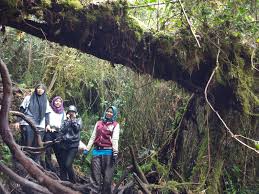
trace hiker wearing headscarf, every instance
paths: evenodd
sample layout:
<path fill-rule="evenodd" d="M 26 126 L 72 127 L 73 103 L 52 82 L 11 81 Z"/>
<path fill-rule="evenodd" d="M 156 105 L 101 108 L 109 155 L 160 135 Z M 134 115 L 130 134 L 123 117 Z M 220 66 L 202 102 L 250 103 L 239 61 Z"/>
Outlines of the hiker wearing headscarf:
<path fill-rule="evenodd" d="M 92 153 L 93 157 L 91 161 L 91 184 L 90 188 L 92 193 L 96 193 L 109 194 L 111 193 L 111 186 L 114 169 L 117 159 L 118 153 L 118 149 L 119 133 L 120 129 L 119 125 L 116 121 L 117 117 L 117 108 L 114 106 L 110 106 L 105 110 L 103 118 L 97 122 L 95 126 L 90 139 L 86 148 L 83 152 L 86 156 L 90 150 L 92 146 L 94 147 Z"/>
<path fill-rule="evenodd" d="M 65 117 L 65 113 L 63 103 L 63 99 L 59 96 L 57 96 L 53 98 L 50 105 L 51 105 L 51 111 L 49 115 L 49 126 L 46 127 L 46 132 L 44 138 L 44 142 L 51 141 L 57 140 L 57 139 L 59 136 L 61 126 L 64 121 Z M 51 146 L 46 148 L 45 161 L 46 165 L 46 169 L 54 172 L 56 171 L 52 163 L 51 155 L 53 150 L 57 159 L 58 164 L 60 165 L 61 160 L 60 157 L 60 147 L 58 142 L 56 143 L 55 143 Z"/>
<path fill-rule="evenodd" d="M 46 93 L 46 89 L 45 85 L 41 84 L 37 84 L 35 88 L 33 93 L 32 94 L 25 97 L 21 105 L 20 106 L 20 111 L 23 113 L 34 122 L 41 138 L 42 140 L 44 135 L 46 126 L 49 124 L 49 114 L 51 109 L 50 108 Z M 16 128 L 17 128 L 21 127 L 21 145 L 26 146 L 34 147 L 38 146 L 35 137 L 35 133 L 31 126 L 25 121 L 21 119 L 20 123 L 16 123 Z M 39 162 L 39 155 L 32 155 L 32 159 L 33 159 L 37 162 Z"/>

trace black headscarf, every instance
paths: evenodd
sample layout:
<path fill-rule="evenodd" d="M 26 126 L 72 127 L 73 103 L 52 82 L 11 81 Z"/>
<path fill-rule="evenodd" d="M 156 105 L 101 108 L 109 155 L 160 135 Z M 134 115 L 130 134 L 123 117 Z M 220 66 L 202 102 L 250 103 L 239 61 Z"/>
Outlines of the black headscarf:
<path fill-rule="evenodd" d="M 37 124 L 41 124 L 40 123 L 45 116 L 47 104 L 46 86 L 42 84 L 37 84 L 33 93 L 31 96 L 29 106 L 28 108 L 31 113 L 32 113 L 34 120 Z M 39 88 L 40 87 L 44 89 L 44 93 L 42 95 L 38 95 L 37 92 L 37 88 Z"/>

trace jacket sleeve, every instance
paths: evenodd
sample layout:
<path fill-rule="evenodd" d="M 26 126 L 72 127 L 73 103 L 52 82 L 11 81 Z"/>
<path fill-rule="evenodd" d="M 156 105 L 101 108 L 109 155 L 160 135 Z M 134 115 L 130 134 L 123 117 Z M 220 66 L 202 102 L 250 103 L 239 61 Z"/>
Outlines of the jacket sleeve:
<path fill-rule="evenodd" d="M 99 122 L 97 122 L 92 133 L 92 134 L 90 138 L 86 149 L 87 149 L 89 152 L 93 144 L 96 137 L 96 133 L 97 123 Z"/>
<path fill-rule="evenodd" d="M 70 124 L 68 120 L 64 120 L 64 121 L 61 126 L 60 131 L 62 134 L 66 134 L 68 132 L 69 124 Z"/>
<path fill-rule="evenodd" d="M 112 139 L 111 142 L 112 140 L 112 145 L 113 151 L 114 153 L 118 153 L 118 145 L 120 132 L 120 128 L 119 124 L 117 124 L 113 131 Z"/>
<path fill-rule="evenodd" d="M 71 125 L 73 129 L 74 132 L 77 133 L 79 132 L 82 127 L 82 119 L 80 118 L 78 119 L 74 120 L 76 121 L 71 121 Z"/>
<path fill-rule="evenodd" d="M 25 114 L 26 111 L 29 105 L 30 100 L 30 96 L 26 96 L 20 106 L 19 111 L 20 112 L 24 114 Z M 19 122 L 23 119 L 21 117 L 17 117 L 16 122 Z"/>
<path fill-rule="evenodd" d="M 50 124 L 50 113 L 45 113 L 45 126 L 46 126 Z"/>
<path fill-rule="evenodd" d="M 20 106 L 21 109 L 22 107 L 25 111 L 28 107 L 30 102 L 30 97 L 32 96 L 26 96 Z"/>

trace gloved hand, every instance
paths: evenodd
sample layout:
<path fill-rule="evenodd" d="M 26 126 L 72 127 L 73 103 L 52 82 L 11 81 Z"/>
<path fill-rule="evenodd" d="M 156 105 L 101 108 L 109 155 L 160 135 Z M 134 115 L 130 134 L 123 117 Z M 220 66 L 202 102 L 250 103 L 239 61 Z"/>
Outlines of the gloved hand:
<path fill-rule="evenodd" d="M 114 166 L 117 162 L 118 157 L 118 153 L 113 153 L 112 160 Z"/>
<path fill-rule="evenodd" d="M 84 150 L 83 153 L 83 155 L 88 155 L 88 150 Z"/>

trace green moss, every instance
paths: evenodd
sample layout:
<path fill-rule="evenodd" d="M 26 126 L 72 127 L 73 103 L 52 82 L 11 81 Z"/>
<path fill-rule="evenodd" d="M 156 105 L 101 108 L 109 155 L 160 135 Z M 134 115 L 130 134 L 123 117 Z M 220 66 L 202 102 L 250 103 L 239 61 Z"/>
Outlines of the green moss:
<path fill-rule="evenodd" d="M 11 8 L 14 8 L 18 5 L 20 1 L 16 0 L 3 0 L 0 4 L 2 5 L 6 5 Z"/>
<path fill-rule="evenodd" d="M 215 73 L 215 78 L 218 83 L 224 86 L 228 85 L 227 84 L 227 81 L 224 75 L 224 73 L 219 67 Z"/>
<path fill-rule="evenodd" d="M 66 6 L 74 8 L 75 10 L 79 10 L 83 8 L 83 6 L 79 0 L 58 0 L 57 2 L 58 4 L 62 4 Z"/>
<path fill-rule="evenodd" d="M 51 5 L 51 0 L 42 0 L 41 2 L 44 7 L 50 7 Z"/>
<path fill-rule="evenodd" d="M 255 72 L 253 68 L 249 66 L 250 58 L 244 55 L 251 55 L 249 48 L 241 50 L 241 46 L 237 41 L 234 46 L 230 48 L 231 52 L 234 56 L 232 60 L 227 62 L 224 61 L 220 62 L 226 66 L 227 64 L 228 71 L 225 71 L 221 68 L 219 68 L 215 75 L 217 82 L 225 86 L 227 85 L 231 88 L 233 88 L 233 92 L 242 109 L 245 114 L 256 116 L 259 116 L 259 114 L 253 113 L 255 108 L 259 106 L 259 99 L 257 94 L 255 88 L 258 87 L 258 83 L 256 83 L 256 79 L 254 73 Z M 239 57 L 243 55 L 245 57 Z"/>
<path fill-rule="evenodd" d="M 205 184 L 208 168 L 208 160 L 206 156 L 208 155 L 207 149 L 208 147 L 208 141 L 207 137 L 204 137 L 202 142 L 200 146 L 199 145 L 199 150 L 197 160 L 196 160 L 197 162 L 195 166 L 192 171 L 192 175 L 191 179 L 193 180 L 197 180 L 198 177 L 199 181 L 202 184 L 198 187 L 198 191 L 200 189 L 204 189 L 203 187 Z"/>
<path fill-rule="evenodd" d="M 169 169 L 169 167 L 165 165 L 161 164 L 160 163 L 157 159 L 156 154 L 154 154 L 153 156 L 152 154 L 151 160 L 147 163 L 146 164 L 141 166 L 141 170 L 145 173 L 152 171 L 152 169 L 156 169 L 156 170 L 160 175 L 162 177 L 168 177 Z"/>
<path fill-rule="evenodd" d="M 157 52 L 159 52 L 163 54 L 164 55 L 166 55 L 171 56 L 174 52 L 173 46 L 174 38 L 168 34 L 167 34 L 163 32 L 157 32 L 155 35 L 156 41 L 160 43 L 159 44 L 157 48 Z"/>
<path fill-rule="evenodd" d="M 145 30 L 146 32 L 147 28 L 144 23 L 139 20 L 133 16 L 128 16 L 125 20 L 126 23 L 130 31 L 134 32 L 135 34 L 136 41 L 139 42 L 142 40 L 144 32 Z"/>
<path fill-rule="evenodd" d="M 86 21 L 89 23 L 94 23 L 96 20 L 96 16 L 93 14 L 88 14 L 84 17 L 86 17 Z"/>
<path fill-rule="evenodd" d="M 229 74 L 233 81 L 233 87 L 235 90 L 237 98 L 240 102 L 244 112 L 247 114 L 252 115 L 257 115 L 253 113 L 253 111 L 254 107 L 259 105 L 259 100 L 258 98 L 253 91 L 254 81 L 254 73 L 252 69 L 249 69 L 245 70 L 244 68 L 244 64 L 241 59 L 238 66 L 232 65 L 231 68 L 230 74 Z"/>
<path fill-rule="evenodd" d="M 207 190 L 207 193 L 220 193 L 221 187 L 221 181 L 223 166 L 224 162 L 221 160 L 217 160 L 214 166 L 212 174 L 210 177 L 209 182 L 209 186 Z"/>

